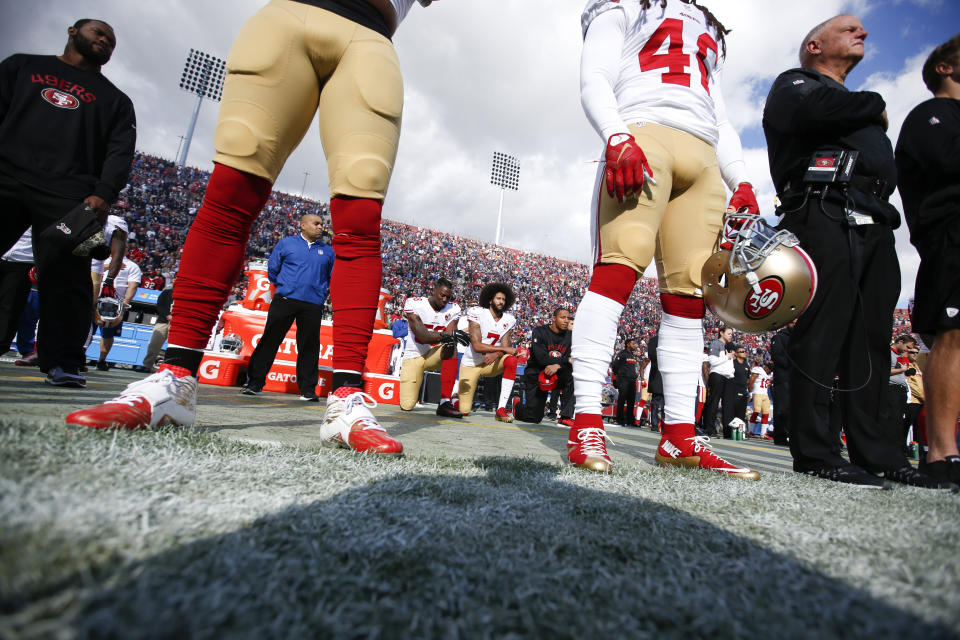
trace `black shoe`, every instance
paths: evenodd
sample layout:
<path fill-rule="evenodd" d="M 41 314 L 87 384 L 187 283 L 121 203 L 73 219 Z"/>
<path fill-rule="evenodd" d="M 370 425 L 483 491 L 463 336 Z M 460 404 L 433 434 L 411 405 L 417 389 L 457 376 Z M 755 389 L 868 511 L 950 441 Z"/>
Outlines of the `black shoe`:
<path fill-rule="evenodd" d="M 949 482 L 960 486 L 960 456 L 949 456 L 942 460 L 930 463 L 923 463 L 922 472 L 942 482 Z"/>
<path fill-rule="evenodd" d="M 108 371 L 110 368 L 106 362 L 104 361 L 98 361 L 96 365 L 96 369 L 99 371 Z"/>
<path fill-rule="evenodd" d="M 785 440 L 778 440 L 774 439 L 773 443 L 775 446 L 788 447 L 789 447 L 789 441 Z"/>
<path fill-rule="evenodd" d="M 86 388 L 86 382 L 85 378 L 75 371 L 69 372 L 65 371 L 59 366 L 50 369 L 46 377 L 45 382 L 53 386 L 76 388 Z"/>
<path fill-rule="evenodd" d="M 807 474 L 836 482 L 855 486 L 860 488 L 879 489 L 890 489 L 891 483 L 884 478 L 876 476 L 854 465 L 845 466 L 816 470 L 806 471 Z"/>
<path fill-rule="evenodd" d="M 254 387 L 250 386 L 245 386 L 240 389 L 240 394 L 244 395 L 248 395 L 252 396 L 261 394 L 261 388 Z"/>
<path fill-rule="evenodd" d="M 300 395 L 299 400 L 307 402 L 319 402 L 319 397 L 314 393 L 310 392 L 306 393 Z"/>
<path fill-rule="evenodd" d="M 948 479 L 944 480 L 938 478 L 919 471 L 909 464 L 901 468 L 894 470 L 889 470 L 884 472 L 884 477 L 893 482 L 910 486 L 933 489 L 946 489 L 957 490 L 957 485 L 952 482 Z M 926 466 L 928 472 L 931 465 Z"/>
<path fill-rule="evenodd" d="M 452 402 L 444 402 L 439 405 L 436 411 L 436 415 L 443 417 L 462 419 L 463 417 L 462 413 L 455 409 Z"/>

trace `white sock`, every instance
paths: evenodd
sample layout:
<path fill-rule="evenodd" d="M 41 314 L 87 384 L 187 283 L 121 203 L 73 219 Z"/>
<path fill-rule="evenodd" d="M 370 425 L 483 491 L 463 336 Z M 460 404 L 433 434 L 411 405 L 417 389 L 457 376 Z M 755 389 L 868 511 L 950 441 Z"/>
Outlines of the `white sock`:
<path fill-rule="evenodd" d="M 501 382 L 500 398 L 499 399 L 498 408 L 506 408 L 508 403 L 516 380 L 503 378 Z"/>
<path fill-rule="evenodd" d="M 666 424 L 695 424 L 698 380 L 701 374 L 701 365 L 703 353 L 703 334 L 702 319 L 693 319 L 674 316 L 664 312 L 659 330 L 658 347 L 658 363 L 663 381 L 665 404 L 664 411 Z"/>
<path fill-rule="evenodd" d="M 616 301 L 591 291 L 587 290 L 577 310 L 572 339 L 571 353 L 573 362 L 574 394 L 577 414 L 600 414 L 602 409 L 601 400 L 602 389 L 613 355 L 619 320 L 625 306 Z"/>

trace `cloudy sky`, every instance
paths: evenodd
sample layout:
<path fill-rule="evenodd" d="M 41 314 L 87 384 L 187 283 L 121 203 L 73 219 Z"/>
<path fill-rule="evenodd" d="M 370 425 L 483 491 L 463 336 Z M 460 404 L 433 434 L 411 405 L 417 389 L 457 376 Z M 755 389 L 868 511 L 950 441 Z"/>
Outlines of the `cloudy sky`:
<path fill-rule="evenodd" d="M 493 239 L 500 193 L 488 180 L 494 150 L 520 157 L 520 191 L 507 191 L 504 200 L 504 245 L 581 261 L 589 260 L 589 199 L 602 142 L 584 118 L 579 99 L 580 14 L 585 0 L 437 0 L 429 9 L 415 5 L 394 39 L 404 73 L 406 100 L 398 163 L 385 207 L 385 217 L 489 241 Z M 868 28 L 867 57 L 848 78 L 849 88 L 878 90 L 887 99 L 893 141 L 908 110 L 928 97 L 918 70 L 931 48 L 952 36 L 960 24 L 960 4 L 953 0 L 832 0 L 809 3 L 786 0 L 704 0 L 731 32 L 722 87 L 731 119 L 741 135 L 751 179 L 757 187 L 761 208 L 770 213 L 774 197 L 760 122 L 765 95 L 776 74 L 795 65 L 799 41 L 812 25 L 839 13 L 856 13 Z M 183 64 L 190 47 L 224 58 L 240 25 L 264 3 L 260 0 L 4 0 L 0 25 L 0 57 L 16 52 L 59 53 L 66 40 L 66 27 L 79 17 L 100 17 L 115 26 L 119 47 L 103 72 L 132 98 L 138 114 L 138 149 L 173 159 L 187 127 L 196 98 L 177 88 Z M 289 161 L 277 184 L 277 189 L 326 201 L 326 167 L 315 126 Z M 204 101 L 187 163 L 209 169 L 217 105 Z M 903 228 L 896 233 L 903 272 L 901 300 L 904 304 L 911 294 L 918 260 Z"/>

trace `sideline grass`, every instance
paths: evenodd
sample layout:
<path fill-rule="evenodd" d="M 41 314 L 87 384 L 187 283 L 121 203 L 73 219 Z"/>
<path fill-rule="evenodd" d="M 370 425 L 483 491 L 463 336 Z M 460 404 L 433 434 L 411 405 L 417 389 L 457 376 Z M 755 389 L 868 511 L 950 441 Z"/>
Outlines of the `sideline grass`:
<path fill-rule="evenodd" d="M 471 638 L 600 636 L 652 637 L 943 638 L 960 636 L 960 495 L 904 488 L 886 492 L 854 490 L 799 476 L 771 475 L 754 484 L 697 473 L 632 467 L 605 477 L 528 459 L 384 460 L 342 452 L 240 444 L 190 429 L 132 433 L 74 431 L 61 424 L 0 421 L 0 637 L 302 637 Z"/>

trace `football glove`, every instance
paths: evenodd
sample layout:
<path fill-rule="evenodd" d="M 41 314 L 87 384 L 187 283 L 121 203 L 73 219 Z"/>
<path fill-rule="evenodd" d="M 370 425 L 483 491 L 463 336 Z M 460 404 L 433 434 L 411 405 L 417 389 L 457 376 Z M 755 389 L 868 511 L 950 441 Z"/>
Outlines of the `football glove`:
<path fill-rule="evenodd" d="M 728 210 L 754 215 L 759 214 L 759 208 L 753 188 L 751 184 L 746 182 L 741 182 L 732 196 L 728 206 Z"/>
<path fill-rule="evenodd" d="M 441 332 L 440 335 L 439 343 L 445 347 L 452 346 L 457 343 L 456 337 L 452 334 L 445 333 Z"/>
<path fill-rule="evenodd" d="M 607 190 L 610 196 L 615 196 L 620 202 L 640 192 L 646 175 L 652 178 L 652 172 L 643 152 L 632 135 L 625 133 L 611 135 L 608 140 L 605 152 L 605 178 Z"/>
<path fill-rule="evenodd" d="M 469 335 L 467 332 L 457 329 L 459 330 L 455 330 L 453 335 L 458 343 L 463 346 L 468 346 L 472 343 Z"/>
<path fill-rule="evenodd" d="M 106 277 L 103 281 L 100 292 L 99 298 L 117 298 L 116 290 L 114 284 L 114 278 L 110 277 Z"/>

